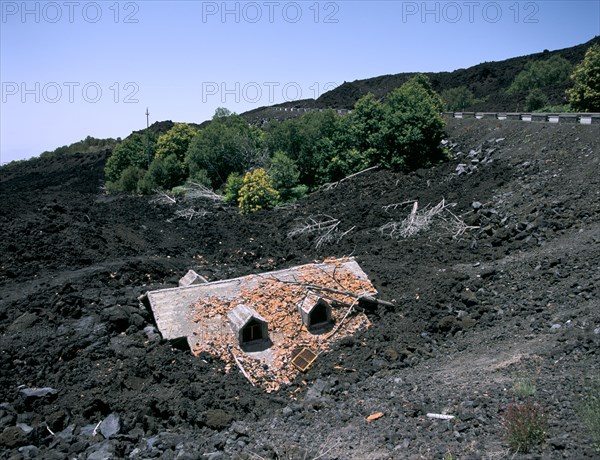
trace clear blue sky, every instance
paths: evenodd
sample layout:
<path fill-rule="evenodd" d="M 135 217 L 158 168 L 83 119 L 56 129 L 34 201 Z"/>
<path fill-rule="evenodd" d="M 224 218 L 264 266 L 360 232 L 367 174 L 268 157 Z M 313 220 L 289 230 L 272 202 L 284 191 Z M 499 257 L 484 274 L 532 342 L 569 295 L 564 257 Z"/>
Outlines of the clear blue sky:
<path fill-rule="evenodd" d="M 272 1 L 240 2 L 160 1 L 83 1 L 29 2 L 1 0 L 0 71 L 2 90 L 0 129 L 0 162 L 26 158 L 87 137 L 123 137 L 146 126 L 145 111 L 149 106 L 151 121 L 168 120 L 199 123 L 211 117 L 217 107 L 224 106 L 237 113 L 292 99 L 318 96 L 331 86 L 358 79 L 410 71 L 449 71 L 535 52 L 565 48 L 585 42 L 600 34 L 600 0 L 574 1 L 333 1 Z"/>

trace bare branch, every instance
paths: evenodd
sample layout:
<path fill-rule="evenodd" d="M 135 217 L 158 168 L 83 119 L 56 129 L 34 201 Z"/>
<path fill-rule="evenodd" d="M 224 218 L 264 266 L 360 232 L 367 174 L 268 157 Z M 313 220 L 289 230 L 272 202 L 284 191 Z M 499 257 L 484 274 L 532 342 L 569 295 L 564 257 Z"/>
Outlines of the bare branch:
<path fill-rule="evenodd" d="M 337 219 L 325 214 L 321 214 L 314 216 L 310 216 L 288 233 L 288 238 L 292 238 L 299 235 L 317 233 L 319 234 L 315 241 L 315 246 L 317 249 L 325 244 L 333 242 L 337 243 L 350 232 L 355 229 L 355 226 L 341 234 L 339 229 L 340 221 Z"/>
<path fill-rule="evenodd" d="M 419 233 L 430 229 L 435 224 L 447 233 L 451 234 L 456 239 L 463 235 L 466 231 L 478 228 L 480 227 L 466 225 L 460 218 L 450 211 L 449 208 L 457 205 L 454 203 L 447 204 L 443 198 L 442 201 L 432 208 L 428 206 L 421 210 L 418 209 L 418 202 L 413 202 L 412 211 L 407 217 L 400 221 L 395 221 L 389 222 L 382 226 L 379 230 L 382 235 L 397 239 L 400 238 L 409 238 Z M 389 205 L 384 207 L 385 210 L 396 209 L 401 205 L 411 203 L 405 201 L 404 203 Z"/>
<path fill-rule="evenodd" d="M 199 199 L 205 199 L 217 202 L 220 202 L 224 200 L 223 196 L 216 193 L 212 190 L 201 184 L 191 181 L 187 182 L 185 198 L 188 200 Z"/>
<path fill-rule="evenodd" d="M 150 203 L 171 204 L 173 204 L 177 202 L 174 198 L 170 196 L 165 192 L 161 190 L 157 189 L 154 189 L 156 190 L 152 190 L 159 196 L 157 196 L 150 200 Z"/>
<path fill-rule="evenodd" d="M 200 217 L 204 217 L 210 213 L 209 211 L 202 209 L 196 210 L 191 207 L 190 208 L 179 210 L 174 213 L 175 215 L 173 218 L 167 219 L 167 222 L 171 222 L 179 218 L 184 218 L 188 220 L 192 220 L 193 218 Z"/>
<path fill-rule="evenodd" d="M 319 190 L 329 190 L 336 187 L 341 183 L 349 179 L 378 168 L 378 166 L 373 166 L 360 171 L 356 173 L 350 175 L 336 182 L 330 183 L 325 184 L 320 187 Z"/>

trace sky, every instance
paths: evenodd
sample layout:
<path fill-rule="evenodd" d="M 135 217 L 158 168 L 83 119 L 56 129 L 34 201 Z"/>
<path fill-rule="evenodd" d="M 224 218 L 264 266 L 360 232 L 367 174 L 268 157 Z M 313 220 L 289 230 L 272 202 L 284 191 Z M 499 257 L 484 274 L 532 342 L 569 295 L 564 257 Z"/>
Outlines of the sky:
<path fill-rule="evenodd" d="M 200 123 L 211 118 L 218 107 L 225 107 L 236 113 L 296 99 L 314 98 L 344 82 L 395 73 L 449 71 L 491 61 L 582 44 L 600 34 L 600 0 L 572 1 L 280 1 L 276 0 L 232 2 L 212 1 L 51 1 L 29 2 L 0 0 L 0 67 L 1 95 L 0 118 L 0 163 L 29 158 L 89 136 L 123 138 L 146 125 L 146 108 L 151 122 L 166 120 Z"/>

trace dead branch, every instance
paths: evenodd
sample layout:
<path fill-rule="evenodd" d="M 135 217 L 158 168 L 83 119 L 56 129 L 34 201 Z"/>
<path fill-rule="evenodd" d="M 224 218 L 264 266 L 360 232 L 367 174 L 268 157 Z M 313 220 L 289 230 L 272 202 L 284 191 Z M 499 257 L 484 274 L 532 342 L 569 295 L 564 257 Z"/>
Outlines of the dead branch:
<path fill-rule="evenodd" d="M 368 168 L 352 174 L 336 182 L 330 183 L 325 184 L 320 187 L 319 190 L 329 190 L 336 187 L 343 182 L 349 179 L 378 168 L 378 166 L 374 166 Z"/>
<path fill-rule="evenodd" d="M 384 306 L 393 307 L 398 307 L 394 303 L 378 299 L 370 295 L 364 291 L 358 294 L 346 290 L 342 290 L 316 285 L 293 281 L 282 280 L 275 278 L 280 283 L 300 286 L 309 290 L 314 290 L 327 293 L 342 295 L 356 299 L 359 301 L 362 300 Z M 340 301 L 336 299 L 332 299 L 341 304 L 350 305 L 349 303 Z"/>
<path fill-rule="evenodd" d="M 152 190 L 159 196 L 157 196 L 150 200 L 150 203 L 171 204 L 177 203 L 177 202 L 174 198 L 170 196 L 165 192 L 161 190 L 157 189 L 154 189 L 156 190 Z"/>
<path fill-rule="evenodd" d="M 344 316 L 336 326 L 325 338 L 327 340 L 331 338 L 340 328 L 344 321 L 352 311 L 354 307 L 359 300 L 360 299 L 356 298 L 349 307 L 345 315 Z"/>
<path fill-rule="evenodd" d="M 319 235 L 315 241 L 315 246 L 317 249 L 325 244 L 333 242 L 337 243 L 349 233 L 355 229 L 355 226 L 344 232 L 340 233 L 339 227 L 340 223 L 340 220 L 325 214 L 321 214 L 314 216 L 310 216 L 288 233 L 288 238 L 293 238 L 293 237 L 305 234 L 319 233 Z"/>
<path fill-rule="evenodd" d="M 412 209 L 409 215 L 401 221 L 396 221 L 388 222 L 379 229 L 381 235 L 396 239 L 403 238 L 409 238 L 423 231 L 429 230 L 436 221 L 440 222 L 442 229 L 450 233 L 455 239 L 463 235 L 466 231 L 478 228 L 473 226 L 468 226 L 460 218 L 450 211 L 449 208 L 457 205 L 454 203 L 447 204 L 443 198 L 440 203 L 430 209 L 428 206 L 419 211 L 418 202 L 414 201 Z M 384 210 L 396 209 L 401 205 L 411 203 L 410 201 L 402 203 L 384 206 Z"/>
<path fill-rule="evenodd" d="M 193 218 L 200 217 L 204 217 L 210 213 L 210 212 L 202 209 L 196 210 L 190 207 L 190 208 L 179 210 L 174 213 L 175 215 L 173 218 L 167 219 L 167 222 L 171 222 L 179 218 L 184 218 L 188 220 L 192 220 Z"/>
<path fill-rule="evenodd" d="M 216 193 L 212 190 L 201 184 L 191 181 L 187 183 L 186 190 L 185 198 L 188 200 L 201 199 L 205 199 L 216 202 L 221 202 L 225 199 L 223 196 Z"/>
<path fill-rule="evenodd" d="M 407 204 L 411 204 L 415 202 L 415 200 L 410 200 L 400 203 L 395 203 L 384 206 L 383 207 L 384 211 L 389 212 L 390 209 L 396 210 L 398 207 L 403 206 Z"/>

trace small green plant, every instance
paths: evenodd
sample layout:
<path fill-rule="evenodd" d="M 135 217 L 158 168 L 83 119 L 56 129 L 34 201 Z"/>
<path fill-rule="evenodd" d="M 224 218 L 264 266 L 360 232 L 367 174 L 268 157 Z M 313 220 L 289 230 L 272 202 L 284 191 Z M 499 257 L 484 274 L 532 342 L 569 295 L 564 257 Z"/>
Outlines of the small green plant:
<path fill-rule="evenodd" d="M 459 459 L 452 454 L 452 453 L 448 451 L 445 455 L 444 454 L 443 460 L 457 460 Z"/>
<path fill-rule="evenodd" d="M 600 376 L 592 384 L 589 390 L 580 403 L 580 415 L 583 422 L 590 434 L 596 450 L 600 453 Z"/>
<path fill-rule="evenodd" d="M 534 396 L 536 393 L 536 383 L 534 375 L 526 374 L 513 374 L 513 392 L 517 397 L 524 398 Z"/>
<path fill-rule="evenodd" d="M 517 453 L 527 453 L 535 446 L 543 442 L 546 435 L 547 417 L 537 405 L 530 402 L 526 402 L 521 404 L 510 404 L 504 416 L 505 437 L 511 449 Z"/>
<path fill-rule="evenodd" d="M 236 172 L 232 172 L 228 177 L 225 186 L 225 202 L 230 205 L 238 204 L 239 194 L 240 190 L 244 183 L 244 179 L 242 175 Z"/>

